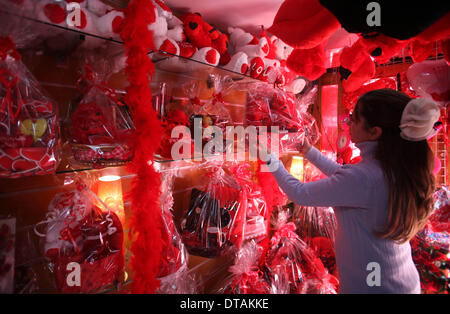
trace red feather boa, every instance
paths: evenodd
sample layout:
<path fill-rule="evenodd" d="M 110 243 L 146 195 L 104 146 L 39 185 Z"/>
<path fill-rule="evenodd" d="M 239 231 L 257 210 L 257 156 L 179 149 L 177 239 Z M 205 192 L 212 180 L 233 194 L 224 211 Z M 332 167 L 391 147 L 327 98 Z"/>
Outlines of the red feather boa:
<path fill-rule="evenodd" d="M 125 16 L 123 29 L 121 36 L 125 45 L 127 57 L 126 72 L 129 84 L 127 88 L 126 103 L 130 106 L 136 131 L 136 141 L 134 158 L 129 167 L 132 172 L 136 174 L 129 196 L 131 201 L 132 215 L 130 226 L 133 233 L 132 238 L 131 250 L 132 254 L 131 265 L 133 279 L 131 293 L 154 293 L 155 289 L 159 286 L 159 282 L 156 278 L 158 271 L 162 247 L 161 231 L 162 227 L 161 214 L 159 201 L 161 180 L 159 174 L 153 168 L 153 155 L 159 146 L 161 137 L 163 133 L 163 129 L 152 106 L 152 92 L 150 88 L 150 81 L 154 73 L 154 66 L 147 54 L 154 48 L 152 32 L 146 27 L 155 20 L 155 9 L 151 0 L 131 0 L 124 12 Z"/>

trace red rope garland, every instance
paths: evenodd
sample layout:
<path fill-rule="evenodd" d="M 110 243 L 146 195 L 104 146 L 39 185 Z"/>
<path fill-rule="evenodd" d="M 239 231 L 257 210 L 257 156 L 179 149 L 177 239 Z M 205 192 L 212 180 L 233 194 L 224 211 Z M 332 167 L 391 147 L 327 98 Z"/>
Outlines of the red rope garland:
<path fill-rule="evenodd" d="M 125 17 L 121 36 L 125 45 L 127 56 L 126 72 L 129 84 L 125 101 L 130 106 L 136 131 L 136 146 L 134 158 L 129 167 L 132 172 L 136 174 L 129 196 L 131 201 L 132 215 L 130 225 L 132 232 L 133 243 L 131 245 L 132 259 L 131 257 L 132 281 L 131 293 L 154 293 L 155 289 L 159 286 L 159 282 L 156 278 L 158 271 L 162 246 L 161 231 L 162 227 L 161 214 L 159 202 L 161 178 L 159 174 L 153 169 L 153 155 L 159 146 L 163 132 L 162 126 L 152 105 L 152 92 L 150 88 L 150 80 L 154 73 L 154 66 L 147 54 L 154 48 L 152 32 L 147 29 L 148 25 L 155 21 L 155 9 L 151 0 L 131 0 L 124 12 Z"/>

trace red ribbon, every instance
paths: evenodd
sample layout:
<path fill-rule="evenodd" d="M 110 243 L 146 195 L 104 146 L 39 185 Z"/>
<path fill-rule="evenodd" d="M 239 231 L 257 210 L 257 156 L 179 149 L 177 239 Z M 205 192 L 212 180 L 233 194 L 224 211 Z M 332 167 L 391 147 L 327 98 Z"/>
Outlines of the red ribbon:
<path fill-rule="evenodd" d="M 224 99 L 222 93 L 217 93 L 219 94 L 213 94 L 213 105 L 217 103 L 217 102 L 222 103 L 224 103 Z"/>
<path fill-rule="evenodd" d="M 5 68 L 1 66 L 0 71 L 0 82 L 6 89 L 6 95 L 2 102 L 0 106 L 0 111 L 6 110 L 7 107 L 9 109 L 9 113 L 11 117 L 12 122 L 14 123 L 20 112 L 22 107 L 23 103 L 20 93 L 17 88 L 18 103 L 16 112 L 13 111 L 13 103 L 11 97 L 11 89 L 15 87 L 19 81 L 18 77 L 12 74 Z"/>
<path fill-rule="evenodd" d="M 79 78 L 76 85 L 79 90 L 79 91 L 83 93 L 83 91 L 80 87 L 82 80 L 86 80 L 90 85 L 87 89 L 86 93 L 90 91 L 92 87 L 95 87 L 102 91 L 103 93 L 115 103 L 120 106 L 124 106 L 124 102 L 123 104 L 120 100 L 119 101 L 117 95 L 112 89 L 108 87 L 106 82 L 104 81 L 103 81 L 99 84 L 94 81 L 94 73 L 90 64 L 86 64 L 85 67 L 85 74 Z"/>
<path fill-rule="evenodd" d="M 283 238 L 294 240 L 297 238 L 297 234 L 295 233 L 296 227 L 294 223 L 293 222 L 289 222 L 274 234 L 270 241 L 272 246 L 274 246 L 278 244 L 281 240 Z"/>
<path fill-rule="evenodd" d="M 201 103 L 199 97 L 194 97 L 190 99 L 190 102 L 195 105 L 200 106 L 201 106 Z"/>
<path fill-rule="evenodd" d="M 16 60 L 20 60 L 21 56 L 19 52 L 15 49 L 15 45 L 11 38 L 9 37 L 0 37 L 0 59 L 4 61 L 5 61 L 8 55 L 15 59 Z"/>

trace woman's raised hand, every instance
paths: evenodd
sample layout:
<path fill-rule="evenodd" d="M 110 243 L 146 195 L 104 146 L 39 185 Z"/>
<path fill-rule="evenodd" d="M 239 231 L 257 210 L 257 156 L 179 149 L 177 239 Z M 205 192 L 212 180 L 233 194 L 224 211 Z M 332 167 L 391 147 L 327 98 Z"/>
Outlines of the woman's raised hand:
<path fill-rule="evenodd" d="M 296 145 L 296 149 L 302 154 L 304 155 L 310 150 L 312 146 L 307 138 L 306 137 Z"/>

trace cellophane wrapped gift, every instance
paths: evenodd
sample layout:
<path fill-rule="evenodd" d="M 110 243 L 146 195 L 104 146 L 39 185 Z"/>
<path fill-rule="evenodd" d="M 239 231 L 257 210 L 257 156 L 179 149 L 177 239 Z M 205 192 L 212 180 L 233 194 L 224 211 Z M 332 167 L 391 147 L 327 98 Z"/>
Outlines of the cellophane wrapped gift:
<path fill-rule="evenodd" d="M 225 294 L 270 294 L 270 288 L 264 277 L 264 273 L 259 268 L 259 264 L 260 258 L 264 251 L 263 247 L 259 245 L 253 240 L 252 240 L 245 243 L 237 253 L 235 259 L 234 264 L 229 269 L 231 275 L 226 278 L 217 292 Z"/>
<path fill-rule="evenodd" d="M 246 190 L 247 200 L 246 218 L 244 228 L 244 239 L 245 241 L 253 239 L 258 240 L 264 239 L 268 233 L 269 210 L 266 203 L 261 186 L 257 184 L 252 176 L 250 164 L 238 162 L 237 165 L 232 166 L 232 170 L 234 177 L 242 188 Z"/>
<path fill-rule="evenodd" d="M 201 121 L 202 133 L 202 145 L 205 154 L 210 154 L 223 153 L 226 148 L 227 126 L 233 126 L 233 121 L 225 99 L 228 94 L 231 93 L 235 86 L 231 77 L 230 76 L 214 75 L 209 75 L 208 82 L 207 84 L 213 89 L 212 97 L 202 104 L 198 111 L 190 117 L 191 121 L 191 131 L 193 135 L 196 124 L 195 120 Z M 217 145 L 207 146 L 205 144 L 212 141 L 218 137 Z M 222 138 L 220 142 L 216 131 L 217 131 L 222 133 Z"/>
<path fill-rule="evenodd" d="M 257 84 L 248 90 L 245 123 L 246 125 L 265 126 L 278 126 L 282 130 L 293 132 L 302 131 L 301 120 L 295 95 L 273 87 L 267 84 Z"/>
<path fill-rule="evenodd" d="M 439 293 L 446 294 L 450 293 L 450 288 L 448 284 L 448 280 L 450 273 L 450 266 L 448 257 L 450 250 L 450 235 L 449 231 L 450 205 L 448 202 L 440 197 L 436 200 L 436 205 L 440 205 L 441 207 L 433 210 L 424 229 L 418 232 L 410 242 L 412 250 L 412 254 L 413 260 L 420 274 L 422 293 L 431 294 Z M 439 194 L 442 190 L 437 192 Z"/>
<path fill-rule="evenodd" d="M 330 275 L 319 258 L 315 255 L 313 250 L 295 233 L 296 227 L 292 221 L 284 224 L 282 222 L 277 224 L 278 228 L 270 240 L 270 246 L 265 259 L 265 268 L 268 275 L 272 293 L 281 294 L 291 293 L 296 294 L 330 294 L 337 293 L 338 281 L 336 277 Z M 284 216 L 279 214 L 280 219 Z"/>
<path fill-rule="evenodd" d="M 114 213 L 82 182 L 78 181 L 75 189 L 57 194 L 49 204 L 46 220 L 35 227 L 35 231 L 37 235 L 46 239 L 43 248 L 45 258 L 49 261 L 49 269 L 52 273 L 57 291 L 64 293 L 87 293 L 98 292 L 122 281 L 124 266 L 123 239 L 123 228 L 118 216 Z M 46 224 L 47 228 L 43 234 L 38 230 L 42 224 Z"/>
<path fill-rule="evenodd" d="M 204 177 L 203 182 L 201 187 L 193 189 L 191 193 L 190 204 L 181 223 L 181 232 L 183 241 L 189 252 L 192 254 L 210 258 L 219 256 L 227 253 L 231 247 L 239 248 L 244 238 L 244 229 L 247 205 L 248 200 L 246 190 L 241 188 L 234 178 L 230 175 L 220 166 L 214 165 Z"/>
<path fill-rule="evenodd" d="M 70 115 L 71 145 L 72 152 L 75 159 L 78 163 L 90 165 L 95 167 L 112 166 L 122 165 L 131 160 L 133 156 L 133 141 L 134 127 L 126 105 L 120 100 L 118 94 L 101 81 L 100 74 L 94 72 L 89 64 L 85 68 L 85 72 L 78 82 L 78 86 L 83 94 L 83 98 Z"/>
<path fill-rule="evenodd" d="M 59 125 L 57 117 L 57 106 L 51 99 L 45 96 L 36 80 L 21 61 L 21 56 L 16 50 L 13 41 L 9 38 L 0 38 L 0 177 L 14 178 L 23 176 L 51 174 L 55 172 L 59 159 Z"/>
<path fill-rule="evenodd" d="M 337 271 L 334 248 L 336 228 L 337 228 L 337 224 L 333 209 L 330 207 L 315 207 L 295 206 L 293 215 L 294 217 L 294 221 L 297 227 L 296 232 L 313 250 L 317 256 L 321 259 L 325 267 L 328 269 L 329 273 L 337 277 Z"/>
<path fill-rule="evenodd" d="M 162 179 L 160 200 L 161 206 L 161 216 L 163 224 L 162 236 L 163 242 L 160 269 L 157 276 L 160 281 L 160 285 L 156 292 L 163 294 L 181 294 L 185 293 L 189 294 L 196 293 L 196 283 L 194 275 L 188 270 L 188 253 L 174 224 L 172 213 L 174 200 L 172 194 L 173 190 L 174 174 L 168 171 L 162 174 Z"/>

